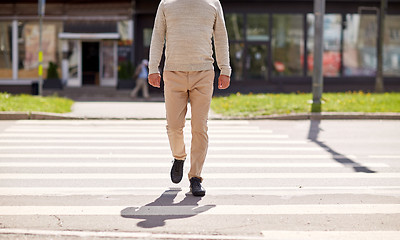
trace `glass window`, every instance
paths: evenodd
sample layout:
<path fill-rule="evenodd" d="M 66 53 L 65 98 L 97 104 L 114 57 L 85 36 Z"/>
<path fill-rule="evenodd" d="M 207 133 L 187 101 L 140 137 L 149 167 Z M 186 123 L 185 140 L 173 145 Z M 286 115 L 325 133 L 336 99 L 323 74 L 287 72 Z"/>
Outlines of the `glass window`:
<path fill-rule="evenodd" d="M 134 21 L 131 20 L 127 21 L 120 21 L 118 24 L 118 28 L 120 36 L 118 43 L 118 77 L 123 79 L 127 79 L 131 78 L 132 74 L 131 72 L 132 70 L 132 63 L 131 58 L 132 60 L 133 29 L 133 22 Z"/>
<path fill-rule="evenodd" d="M 249 45 L 247 49 L 247 56 L 246 63 L 247 75 L 249 79 L 253 79 L 260 80 L 260 79 L 267 80 L 268 74 L 268 67 L 267 63 L 268 55 L 268 47 L 265 43 L 261 45 Z"/>
<path fill-rule="evenodd" d="M 113 78 L 114 78 L 114 41 L 103 41 L 102 44 L 102 56 L 103 62 L 102 60 L 103 65 L 102 67 L 103 69 L 102 74 L 102 78 L 108 78 L 106 79 Z"/>
<path fill-rule="evenodd" d="M 12 33 L 11 22 L 0 22 L 0 79 L 2 78 L 11 79 L 12 77 Z"/>
<path fill-rule="evenodd" d="M 39 37 L 39 24 L 36 22 L 19 22 L 18 45 L 19 58 L 18 63 L 18 69 L 19 67 L 18 76 L 20 78 L 38 78 L 38 73 L 37 69 L 38 65 Z M 52 62 L 56 64 L 60 74 L 61 60 L 61 40 L 58 39 L 58 34 L 62 29 L 62 23 L 44 23 L 42 31 L 42 40 L 43 62 L 43 78 L 46 78 L 49 62 Z"/>
<path fill-rule="evenodd" d="M 303 74 L 303 55 L 304 50 L 303 22 L 303 16 L 299 14 L 273 14 L 272 44 L 273 70 L 272 74 L 275 76 L 298 76 Z"/>
<path fill-rule="evenodd" d="M 79 50 L 79 45 L 78 47 L 79 41 L 77 40 L 69 40 L 68 43 L 68 54 L 67 56 L 68 60 L 68 64 L 69 64 L 68 68 L 69 74 L 68 72 L 69 78 L 73 79 L 78 78 L 78 70 L 79 58 L 78 60 L 80 53 L 78 52 Z"/>
<path fill-rule="evenodd" d="M 383 70 L 385 76 L 400 76 L 400 16 L 386 15 L 385 22 L 384 45 L 384 57 Z"/>
<path fill-rule="evenodd" d="M 343 60 L 344 70 L 344 75 L 349 76 L 375 76 L 377 63 L 376 60 L 377 53 L 376 49 L 377 39 L 377 19 L 376 15 L 362 14 L 363 15 L 355 14 L 347 14 L 345 19 L 344 42 Z"/>
<path fill-rule="evenodd" d="M 246 32 L 248 41 L 269 41 L 269 15 L 267 14 L 248 14 L 247 17 L 247 30 Z"/>
<path fill-rule="evenodd" d="M 228 35 L 229 40 L 243 40 L 244 28 L 243 14 L 225 14 L 225 19 Z"/>
<path fill-rule="evenodd" d="M 152 34 L 153 29 L 151 28 L 144 28 L 143 31 L 143 46 L 146 47 L 150 47 L 151 42 Z"/>
<path fill-rule="evenodd" d="M 340 45 L 341 35 L 341 26 L 342 19 L 341 15 L 337 14 L 326 14 L 324 17 L 324 30 L 323 35 L 324 39 L 323 46 L 323 76 L 340 76 L 340 67 L 341 59 L 340 53 L 341 49 Z M 307 14 L 308 30 L 308 40 L 307 45 L 308 59 L 308 74 L 310 77 L 313 73 L 313 65 L 314 57 L 313 59 L 314 49 L 314 14 Z"/>
<path fill-rule="evenodd" d="M 232 72 L 231 79 L 238 81 L 243 80 L 243 63 L 244 55 L 243 57 L 244 49 L 244 44 L 242 43 L 233 43 L 235 44 L 230 44 L 230 57 Z"/>
<path fill-rule="evenodd" d="M 120 41 L 132 41 L 133 39 L 133 21 L 131 20 L 127 20 L 125 21 L 120 21 L 117 23 L 118 28 L 118 32 L 120 35 Z"/>

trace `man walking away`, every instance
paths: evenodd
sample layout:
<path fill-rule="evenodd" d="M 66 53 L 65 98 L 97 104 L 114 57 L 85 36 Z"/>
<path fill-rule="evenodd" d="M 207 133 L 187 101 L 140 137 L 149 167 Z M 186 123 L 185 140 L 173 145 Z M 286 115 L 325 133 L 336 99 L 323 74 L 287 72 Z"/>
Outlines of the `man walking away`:
<path fill-rule="evenodd" d="M 160 87 L 161 76 L 158 70 L 165 42 L 165 63 L 163 75 L 164 79 L 164 89 L 167 124 L 167 132 L 174 161 L 170 174 L 172 182 L 178 183 L 182 180 L 184 162 L 187 155 L 185 149 L 183 131 L 187 109 L 187 104 L 190 99 L 191 107 L 191 128 L 192 138 L 190 155 L 191 167 L 188 174 L 191 192 L 195 196 L 205 196 L 205 190 L 201 185 L 202 179 L 201 174 L 208 147 L 207 121 L 213 90 L 214 73 L 213 62 L 212 37 L 214 41 L 215 53 L 218 66 L 221 70 L 221 74 L 218 80 L 218 89 L 225 89 L 229 87 L 231 70 L 229 62 L 229 50 L 227 33 L 224 20 L 223 11 L 219 0 L 161 0 L 156 15 L 150 49 L 149 76 L 149 84 L 155 87 Z"/>
<path fill-rule="evenodd" d="M 148 64 L 148 60 L 144 59 L 143 59 L 140 65 L 137 66 L 135 73 L 134 78 L 136 78 L 136 84 L 135 88 L 131 91 L 130 95 L 132 98 L 136 98 L 139 91 L 140 90 L 142 90 L 143 96 L 144 98 L 148 99 L 149 97 L 149 93 L 147 84 L 148 72 L 147 68 Z"/>

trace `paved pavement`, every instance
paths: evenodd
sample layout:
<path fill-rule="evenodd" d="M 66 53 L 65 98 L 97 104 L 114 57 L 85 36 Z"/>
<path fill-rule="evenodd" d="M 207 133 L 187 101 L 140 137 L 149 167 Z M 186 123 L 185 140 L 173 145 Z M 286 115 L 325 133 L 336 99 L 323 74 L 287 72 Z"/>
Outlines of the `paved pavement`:
<path fill-rule="evenodd" d="M 72 108 L 72 112 L 64 114 L 60 114 L 36 112 L 6 112 L 0 111 L 0 120 L 14 120 L 31 119 L 40 120 L 67 119 L 165 119 L 165 113 L 164 100 L 162 91 L 158 89 L 151 93 L 151 98 L 146 100 L 142 98 L 132 99 L 130 96 L 131 89 L 117 89 L 114 87 L 84 86 L 79 88 L 49 89 L 44 90 L 44 96 L 50 96 L 55 95 L 72 99 L 76 102 Z M 210 119 L 245 119 L 249 120 L 254 119 L 295 120 L 322 119 L 381 119 L 400 120 L 400 113 L 334 113 L 330 112 L 318 114 L 294 114 L 265 116 L 246 118 L 239 118 L 225 117 L 210 111 L 209 115 Z M 188 113 L 187 118 L 190 118 L 190 103 L 188 106 Z"/>
<path fill-rule="evenodd" d="M 148 101 L 76 101 L 72 107 L 72 111 L 70 113 L 60 114 L 54 113 L 32 112 L 0 112 L 0 120 L 13 120 L 34 119 L 38 120 L 71 119 L 165 119 L 166 114 L 165 111 L 165 105 L 164 101 L 157 98 L 156 100 Z M 209 115 L 210 119 L 218 119 L 223 117 L 210 110 Z M 190 104 L 188 104 L 187 118 L 191 118 L 191 111 Z"/>
<path fill-rule="evenodd" d="M 108 102 L 101 101 L 93 102 L 78 101 L 73 105 L 71 113 L 56 115 L 65 118 L 71 117 L 72 118 L 95 119 L 165 119 L 165 104 L 163 99 L 158 98 L 148 101 L 141 101 L 119 102 L 110 101 Z M 248 119 L 272 119 L 295 120 L 301 120 L 313 118 L 332 119 L 392 119 L 400 120 L 400 114 L 394 113 L 323 113 L 321 114 L 297 114 L 279 115 L 255 117 L 251 117 Z M 236 118 L 226 117 L 215 113 L 210 108 L 209 117 L 211 119 L 238 119 Z M 188 104 L 187 118 L 191 118 L 191 111 L 190 104 Z"/>
<path fill-rule="evenodd" d="M 108 87 L 86 86 L 79 88 L 67 88 L 60 90 L 44 90 L 44 95 L 47 96 L 56 94 L 56 95 L 73 99 L 75 103 L 72 108 L 72 112 L 64 114 L 45 113 L 37 112 L 0 112 L 0 120 L 12 120 L 33 119 L 38 120 L 67 119 L 161 119 L 165 119 L 165 111 L 164 100 L 162 92 L 152 93 L 150 99 L 145 100 L 142 98 L 133 99 L 129 97 L 131 89 L 117 89 Z M 286 120 L 330 119 L 381 119 L 400 120 L 400 113 L 332 113 L 332 112 L 317 114 L 298 114 L 278 115 L 243 118 L 224 117 L 210 110 L 209 119 L 263 119 Z M 188 111 L 187 118 L 190 118 L 190 104 L 188 104 Z"/>
<path fill-rule="evenodd" d="M 166 114 L 165 111 L 165 103 L 162 101 L 157 102 L 151 101 L 148 102 L 144 101 L 130 102 L 75 102 L 72 108 L 72 112 L 67 114 L 62 114 L 65 116 L 90 119 L 113 119 L 117 118 L 122 119 L 165 119 Z M 219 116 L 210 110 L 209 114 L 212 119 Z M 188 104 L 187 118 L 190 118 L 191 114 L 190 104 Z"/>
<path fill-rule="evenodd" d="M 72 111 L 69 113 L 62 114 L 35 112 L 0 112 L 0 120 L 22 120 L 26 119 L 43 120 L 68 119 L 123 119 L 148 120 L 149 119 L 165 119 L 165 105 L 162 99 L 158 98 L 150 101 L 76 101 L 72 107 Z M 282 120 L 298 120 L 321 119 L 369 119 L 392 120 L 400 120 L 400 113 L 338 113 L 332 112 L 297 114 L 292 114 L 274 115 L 251 117 L 227 117 L 217 114 L 210 110 L 209 115 L 209 119 L 214 120 L 219 120 L 223 119 L 228 120 L 255 120 L 259 119 Z M 190 104 L 188 104 L 187 118 L 191 117 L 190 110 Z"/>
<path fill-rule="evenodd" d="M 380 239 L 391 240 L 400 238 L 400 121 L 336 121 L 234 121 L 214 120 L 209 123 L 210 145 L 203 176 L 207 195 L 199 199 L 189 194 L 187 178 L 177 185 L 170 183 L 169 174 L 171 160 L 165 128 L 165 120 L 97 120 L 79 121 L 69 120 L 47 121 L 23 120 L 19 121 L 0 121 L 0 239 L 105 239 L 206 239 L 320 239 L 329 240 Z M 188 122 L 184 133 L 189 150 L 190 126 Z M 188 172 L 189 160 L 185 166 L 185 173 Z"/>
<path fill-rule="evenodd" d="M 165 107 L 164 102 L 77 102 L 73 105 L 71 114 L 66 114 L 67 116 L 89 118 L 138 118 L 161 119 L 165 118 Z"/>

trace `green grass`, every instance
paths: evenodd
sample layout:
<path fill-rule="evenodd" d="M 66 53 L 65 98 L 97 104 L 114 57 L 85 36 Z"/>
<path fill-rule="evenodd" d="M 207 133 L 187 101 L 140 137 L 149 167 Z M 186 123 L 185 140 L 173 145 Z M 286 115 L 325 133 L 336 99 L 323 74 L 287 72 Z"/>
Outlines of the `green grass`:
<path fill-rule="evenodd" d="M 55 96 L 42 97 L 38 96 L 33 96 L 24 94 L 18 95 L 14 95 L 6 93 L 0 93 L 0 111 L 12 111 L 35 112 L 43 112 L 62 113 L 66 113 L 71 111 L 71 107 L 74 102 L 72 100 Z"/>
<path fill-rule="evenodd" d="M 301 93 L 283 94 L 242 94 L 238 93 L 225 97 L 217 97 L 213 98 L 211 105 L 212 110 L 217 113 L 226 116 L 234 116 L 238 117 L 251 116 L 259 116 L 275 114 L 308 113 L 311 111 L 311 104 L 312 94 Z M 322 112 L 364 112 L 368 113 L 381 112 L 400 112 L 400 93 L 386 93 L 382 94 L 358 92 L 348 92 L 344 93 L 324 93 L 323 97 Z"/>

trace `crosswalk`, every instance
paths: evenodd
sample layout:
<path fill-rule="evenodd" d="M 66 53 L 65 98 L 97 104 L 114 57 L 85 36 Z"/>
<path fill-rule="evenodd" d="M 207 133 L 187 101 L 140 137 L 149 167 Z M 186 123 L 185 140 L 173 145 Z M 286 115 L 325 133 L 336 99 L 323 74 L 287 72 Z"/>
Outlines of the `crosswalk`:
<path fill-rule="evenodd" d="M 169 172 L 172 160 L 165 128 L 165 121 L 159 120 L 121 121 L 116 120 L 76 121 L 59 120 L 55 121 L 16 121 L 0 128 L 0 224 L 0 234 L 28 234 L 65 236 L 152 239 L 361 239 L 400 239 L 400 176 L 392 162 L 381 159 L 398 159 L 391 155 L 376 155 L 342 154 L 332 151 L 327 147 L 303 138 L 294 138 L 285 132 L 248 121 L 209 121 L 210 144 L 203 175 L 207 195 L 201 199 L 190 196 L 187 179 L 176 185 L 169 182 Z M 185 126 L 185 140 L 190 150 L 190 123 Z M 354 171 L 358 168 L 367 169 L 372 171 Z M 187 174 L 190 158 L 184 168 Z"/>

